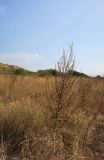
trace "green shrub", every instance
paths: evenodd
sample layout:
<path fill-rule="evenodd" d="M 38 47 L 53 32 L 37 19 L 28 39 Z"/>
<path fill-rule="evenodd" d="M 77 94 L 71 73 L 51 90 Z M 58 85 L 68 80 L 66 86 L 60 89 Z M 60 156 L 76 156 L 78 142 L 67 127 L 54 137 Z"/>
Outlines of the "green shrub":
<path fill-rule="evenodd" d="M 21 68 L 15 69 L 15 72 L 13 72 L 17 75 L 26 75 L 27 73 L 27 71 Z"/>
<path fill-rule="evenodd" d="M 39 70 L 35 73 L 39 76 L 44 76 L 55 75 L 56 74 L 56 70 L 52 69 L 48 69 L 46 70 Z"/>

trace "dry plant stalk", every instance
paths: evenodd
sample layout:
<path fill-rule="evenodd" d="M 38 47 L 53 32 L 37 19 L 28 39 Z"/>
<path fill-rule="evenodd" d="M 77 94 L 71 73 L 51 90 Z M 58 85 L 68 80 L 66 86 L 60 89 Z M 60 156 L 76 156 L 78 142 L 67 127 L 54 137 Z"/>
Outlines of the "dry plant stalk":
<path fill-rule="evenodd" d="M 49 105 L 52 115 L 52 126 L 53 132 L 54 150 L 54 156 L 56 153 L 56 143 L 57 135 L 59 139 L 60 137 L 60 145 L 61 153 L 61 157 L 63 157 L 63 153 L 62 151 L 64 146 L 62 141 L 63 137 L 62 133 L 64 128 L 64 123 L 67 118 L 66 117 L 68 108 L 72 107 L 71 106 L 71 102 L 70 104 L 71 97 L 73 94 L 72 88 L 73 88 L 75 80 L 75 76 L 74 78 L 73 73 L 75 66 L 75 60 L 73 54 L 73 45 L 71 45 L 70 48 L 70 53 L 68 59 L 66 56 L 65 51 L 63 51 L 63 55 L 59 60 L 55 68 L 56 72 L 54 79 L 52 79 L 50 83 L 48 86 L 48 93 L 47 95 L 49 96 L 48 99 L 50 102 L 50 107 Z M 51 98 L 51 102 L 50 100 Z"/>
<path fill-rule="evenodd" d="M 70 48 L 70 53 L 69 58 L 66 57 L 65 52 L 66 51 L 63 51 L 63 55 L 60 59 L 55 69 L 56 70 L 56 74 L 54 79 L 51 83 L 51 84 L 48 88 L 50 95 L 51 99 L 52 97 L 51 106 L 51 110 L 53 114 L 53 118 L 52 116 L 54 123 L 53 122 L 53 127 L 56 131 L 56 129 L 62 127 L 65 116 L 65 113 L 68 107 L 70 107 L 70 100 L 72 92 L 72 89 L 75 81 L 75 77 L 73 77 L 73 73 L 75 66 L 75 61 L 73 55 L 73 45 L 71 45 Z"/>

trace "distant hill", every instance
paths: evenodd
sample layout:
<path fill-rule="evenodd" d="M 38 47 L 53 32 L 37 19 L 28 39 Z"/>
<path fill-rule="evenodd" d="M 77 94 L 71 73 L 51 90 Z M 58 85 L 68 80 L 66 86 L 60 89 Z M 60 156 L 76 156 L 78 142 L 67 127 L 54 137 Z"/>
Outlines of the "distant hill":
<path fill-rule="evenodd" d="M 43 76 L 41 77 L 46 76 L 53 75 L 53 76 L 58 72 L 54 69 L 49 69 L 43 70 L 39 70 L 35 72 L 30 71 L 20 67 L 13 65 L 11 65 L 0 63 L 0 74 L 8 74 L 23 75 L 30 75 Z M 88 77 L 86 74 L 75 71 L 73 71 L 73 75 L 78 76 Z"/>
<path fill-rule="evenodd" d="M 31 73 L 31 72 L 27 70 L 17 66 L 13 65 L 11 65 L 0 63 L 0 74 L 18 74 L 16 75 L 22 74 L 26 74 Z"/>
<path fill-rule="evenodd" d="M 52 75 L 54 76 L 57 72 L 56 70 L 52 69 L 48 69 L 46 70 L 38 70 L 36 73 L 35 71 L 35 75 L 41 76 Z M 84 77 L 88 77 L 89 76 L 83 73 L 81 73 L 77 71 L 73 71 L 73 75 L 78 76 Z"/>

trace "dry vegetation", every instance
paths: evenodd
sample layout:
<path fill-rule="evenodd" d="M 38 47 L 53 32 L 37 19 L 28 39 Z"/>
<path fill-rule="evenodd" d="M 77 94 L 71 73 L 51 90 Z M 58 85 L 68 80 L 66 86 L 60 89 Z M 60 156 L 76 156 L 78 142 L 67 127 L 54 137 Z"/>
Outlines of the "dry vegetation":
<path fill-rule="evenodd" d="M 73 72 L 74 62 L 72 58 L 70 63 L 64 58 L 59 61 L 58 65 L 58 69 L 62 74 L 58 75 L 55 77 L 49 77 L 21 76 L 1 76 L 0 79 L 0 145 L 0 160 L 103 160 L 104 158 L 104 79 L 88 78 L 81 78 L 73 77 L 71 72 L 67 76 L 67 71 L 72 70 Z"/>

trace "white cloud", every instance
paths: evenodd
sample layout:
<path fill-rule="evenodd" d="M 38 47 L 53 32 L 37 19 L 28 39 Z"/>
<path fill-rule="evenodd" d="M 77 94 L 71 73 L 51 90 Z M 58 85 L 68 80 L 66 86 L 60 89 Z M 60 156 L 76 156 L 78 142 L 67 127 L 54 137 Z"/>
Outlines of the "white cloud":
<path fill-rule="evenodd" d="M 2 59 L 6 59 L 11 60 L 9 59 L 14 60 L 33 60 L 43 58 L 36 53 L 22 52 L 18 52 L 16 53 L 12 53 L 4 54 L 0 54 L 0 58 Z"/>
<path fill-rule="evenodd" d="M 5 15 L 7 13 L 7 9 L 4 7 L 0 5 L 0 15 Z"/>
<path fill-rule="evenodd" d="M 43 62 L 44 58 L 38 54 L 37 53 L 25 52 L 21 52 L 17 53 L 6 53 L 8 54 L 4 53 L 6 54 L 1 53 L 0 56 L 0 62 L 3 63 L 7 64 L 11 64 L 23 67 L 28 69 L 33 70 L 37 69 L 40 63 L 41 64 Z"/>

